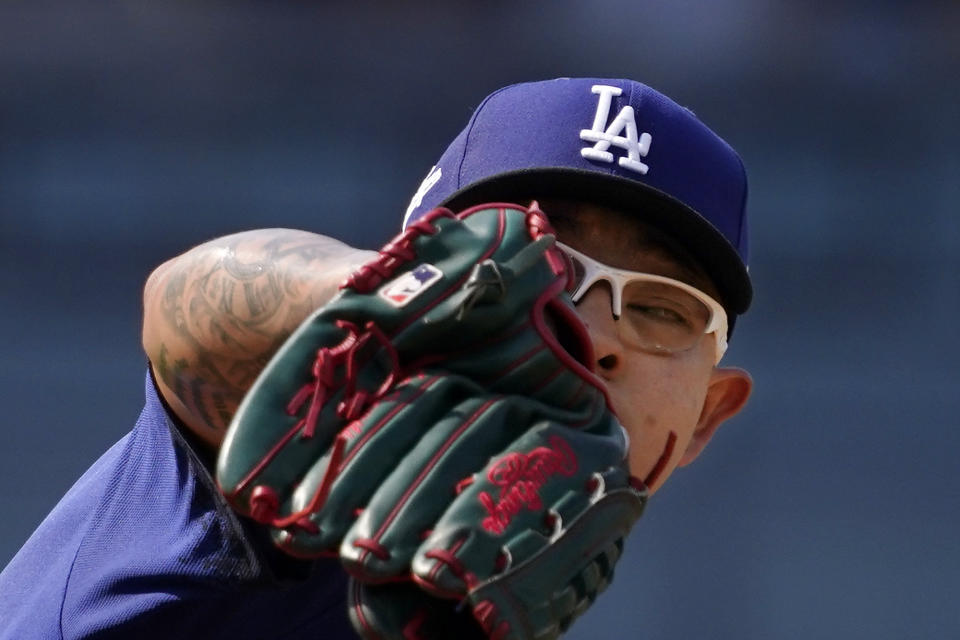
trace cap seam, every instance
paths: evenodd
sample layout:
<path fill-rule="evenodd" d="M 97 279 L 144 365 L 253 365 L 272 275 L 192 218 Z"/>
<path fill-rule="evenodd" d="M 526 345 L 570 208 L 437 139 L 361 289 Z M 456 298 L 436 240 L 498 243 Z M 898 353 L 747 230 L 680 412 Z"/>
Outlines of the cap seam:
<path fill-rule="evenodd" d="M 463 152 L 460 160 L 457 166 L 455 192 L 461 188 L 462 178 L 462 169 L 469 146 L 472 133 L 476 123 L 481 113 L 490 100 L 501 93 L 518 85 L 518 83 L 506 86 L 488 95 L 475 109 L 467 128 L 464 140 Z"/>
<path fill-rule="evenodd" d="M 738 241 L 738 246 L 741 250 L 738 252 L 745 267 L 747 267 L 749 259 L 749 239 L 745 237 L 747 232 L 746 217 L 746 210 L 749 188 L 749 184 L 746 172 L 746 168 L 741 157 L 731 148 L 731 150 L 738 161 L 741 170 L 743 174 L 743 193 L 740 204 L 740 214 L 738 222 L 738 231 L 737 235 Z"/>

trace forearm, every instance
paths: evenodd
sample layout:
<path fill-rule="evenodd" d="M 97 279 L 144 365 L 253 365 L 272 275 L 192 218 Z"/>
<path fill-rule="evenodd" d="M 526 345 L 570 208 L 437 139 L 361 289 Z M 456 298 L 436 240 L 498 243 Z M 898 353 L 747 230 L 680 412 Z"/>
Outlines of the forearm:
<path fill-rule="evenodd" d="M 144 347 L 154 369 L 162 394 L 181 420 L 201 438 L 214 446 L 218 445 L 242 397 L 277 348 L 310 313 L 331 298 L 346 275 L 373 255 L 317 234 L 285 229 L 265 229 L 225 236 L 199 246 L 157 268 L 149 278 L 144 293 Z"/>

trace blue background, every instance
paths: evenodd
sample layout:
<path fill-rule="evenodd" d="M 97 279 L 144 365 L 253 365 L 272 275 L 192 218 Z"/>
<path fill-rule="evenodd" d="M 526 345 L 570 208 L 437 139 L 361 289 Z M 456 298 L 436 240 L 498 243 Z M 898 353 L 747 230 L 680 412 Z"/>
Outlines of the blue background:
<path fill-rule="evenodd" d="M 958 416 L 960 412 L 960 225 L 956 211 L 960 193 L 960 3 L 835 0 L 831 3 L 723 1 L 371 2 L 45 2 L 0 3 L 0 397 L 3 409 L 0 461 L 0 565 L 5 564 L 66 489 L 99 454 L 130 428 L 141 406 L 144 359 L 139 346 L 142 283 L 154 265 L 220 233 L 267 226 L 304 227 L 372 249 L 394 234 L 412 191 L 482 97 L 505 83 L 565 75 L 628 76 L 647 82 L 693 110 L 741 151 L 750 173 L 755 306 L 739 323 L 728 360 L 753 371 L 757 391 L 747 410 L 724 428 L 696 464 L 672 477 L 634 533 L 613 587 L 575 627 L 569 638 L 946 638 L 960 635 Z"/>

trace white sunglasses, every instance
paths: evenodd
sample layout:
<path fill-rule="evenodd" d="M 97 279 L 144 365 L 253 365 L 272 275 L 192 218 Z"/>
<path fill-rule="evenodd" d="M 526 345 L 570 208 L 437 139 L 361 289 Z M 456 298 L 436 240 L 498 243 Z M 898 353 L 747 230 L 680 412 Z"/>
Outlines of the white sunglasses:
<path fill-rule="evenodd" d="M 620 339 L 629 346 L 650 353 L 675 353 L 693 348 L 705 334 L 716 335 L 716 351 L 715 364 L 721 360 L 727 348 L 728 322 L 726 312 L 718 302 L 700 290 L 681 281 L 658 275 L 611 268 L 558 241 L 557 245 L 569 256 L 574 267 L 573 302 L 578 302 L 594 284 L 602 280 L 610 284 L 612 309 Z"/>

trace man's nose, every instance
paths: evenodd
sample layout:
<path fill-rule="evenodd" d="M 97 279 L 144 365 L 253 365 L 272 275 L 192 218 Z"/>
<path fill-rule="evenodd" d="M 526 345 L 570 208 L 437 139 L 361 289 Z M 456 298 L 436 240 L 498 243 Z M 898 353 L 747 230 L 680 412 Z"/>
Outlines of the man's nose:
<path fill-rule="evenodd" d="M 601 282 L 594 285 L 581 299 L 577 305 L 578 312 L 587 326 L 594 350 L 596 360 L 597 374 L 608 380 L 617 376 L 624 364 L 624 348 L 619 338 L 612 310 L 610 288 L 606 283 Z"/>

